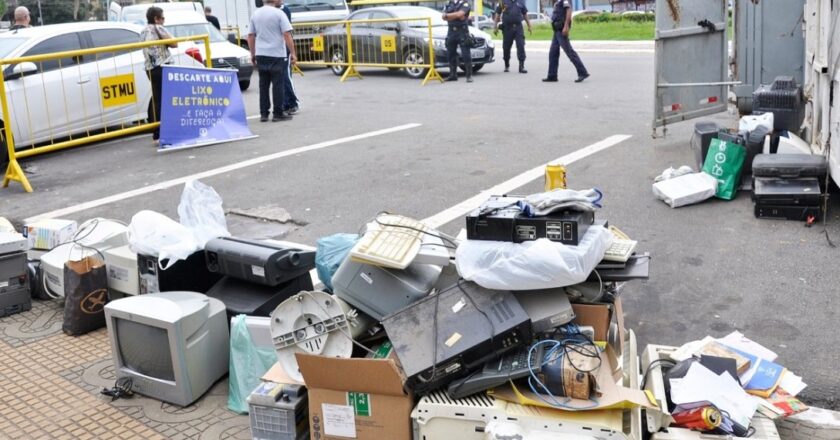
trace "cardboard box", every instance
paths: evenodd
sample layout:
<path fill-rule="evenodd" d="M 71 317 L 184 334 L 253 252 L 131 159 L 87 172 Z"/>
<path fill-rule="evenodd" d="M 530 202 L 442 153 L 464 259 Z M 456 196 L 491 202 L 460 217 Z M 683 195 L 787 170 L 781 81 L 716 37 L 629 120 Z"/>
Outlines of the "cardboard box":
<path fill-rule="evenodd" d="M 594 329 L 595 341 L 607 341 L 612 314 L 612 305 L 608 304 L 579 304 L 573 303 L 572 306 L 575 314 L 575 318 L 572 322 L 581 326 L 592 326 Z"/>
<path fill-rule="evenodd" d="M 43 219 L 24 226 L 23 234 L 28 240 L 29 249 L 38 249 L 49 250 L 61 244 L 72 240 L 78 229 L 78 225 L 76 221 L 60 219 Z"/>
<path fill-rule="evenodd" d="M 413 406 L 413 396 L 404 390 L 405 378 L 392 359 L 333 358 L 297 353 L 296 358 L 309 392 L 310 431 L 312 440 L 343 440 L 351 437 L 360 440 L 411 440 L 412 433 L 410 416 Z"/>

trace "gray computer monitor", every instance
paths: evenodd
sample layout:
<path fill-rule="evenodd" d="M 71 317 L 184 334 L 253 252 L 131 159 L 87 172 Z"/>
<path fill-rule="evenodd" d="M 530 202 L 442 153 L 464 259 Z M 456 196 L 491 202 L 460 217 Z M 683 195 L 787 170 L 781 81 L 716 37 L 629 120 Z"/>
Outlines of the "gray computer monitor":
<path fill-rule="evenodd" d="M 228 372 L 229 358 L 229 334 L 224 303 L 196 292 L 164 292 L 117 299 L 105 306 L 106 321 L 117 378 L 130 377 L 134 392 L 177 405 L 186 406 L 197 400 L 218 380 Z"/>

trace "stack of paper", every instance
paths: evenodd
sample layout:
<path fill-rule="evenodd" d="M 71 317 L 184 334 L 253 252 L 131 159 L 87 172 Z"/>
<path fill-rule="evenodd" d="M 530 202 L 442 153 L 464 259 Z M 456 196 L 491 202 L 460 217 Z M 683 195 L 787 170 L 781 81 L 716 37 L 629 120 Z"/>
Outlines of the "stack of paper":
<path fill-rule="evenodd" d="M 733 435 L 736 429 L 735 424 L 744 432 L 749 426 L 750 420 L 755 413 L 758 405 L 756 401 L 744 391 L 738 382 L 727 373 L 717 375 L 710 370 L 698 363 L 693 363 L 683 378 L 670 380 L 671 388 L 670 398 L 676 406 L 674 412 L 710 405 L 714 406 L 722 412 L 724 418 L 719 428 Z"/>

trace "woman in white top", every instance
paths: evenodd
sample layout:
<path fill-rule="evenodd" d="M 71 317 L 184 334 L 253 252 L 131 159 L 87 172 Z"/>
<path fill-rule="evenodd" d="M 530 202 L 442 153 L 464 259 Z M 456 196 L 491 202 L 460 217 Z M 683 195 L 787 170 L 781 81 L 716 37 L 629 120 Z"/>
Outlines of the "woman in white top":
<path fill-rule="evenodd" d="M 145 68 L 152 84 L 153 104 L 152 114 L 149 115 L 149 121 L 156 122 L 160 120 L 161 102 L 162 65 L 171 63 L 172 57 L 168 48 L 176 48 L 178 43 L 169 43 L 162 45 L 150 46 L 143 49 L 145 60 Z M 160 40 L 171 39 L 174 37 L 163 27 L 164 18 L 162 9 L 155 6 L 148 8 L 146 15 L 147 25 L 141 34 L 141 42 Z M 160 130 L 159 126 L 153 131 L 153 138 L 155 145 L 159 145 Z"/>

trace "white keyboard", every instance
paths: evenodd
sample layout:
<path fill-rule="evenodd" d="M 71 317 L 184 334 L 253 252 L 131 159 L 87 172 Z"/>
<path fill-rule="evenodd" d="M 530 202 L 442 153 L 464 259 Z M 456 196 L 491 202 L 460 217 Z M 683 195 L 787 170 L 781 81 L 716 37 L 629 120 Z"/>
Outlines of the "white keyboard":
<path fill-rule="evenodd" d="M 350 256 L 354 261 L 384 267 L 398 269 L 405 269 L 415 258 L 419 252 L 425 234 L 421 231 L 432 232 L 426 225 L 413 219 L 397 215 L 386 214 L 377 217 L 378 223 L 371 223 L 367 231 L 350 252 Z"/>
<path fill-rule="evenodd" d="M 619 262 L 623 263 L 628 261 L 628 260 L 635 250 L 638 243 L 637 241 L 628 239 L 623 239 L 615 237 L 611 245 L 607 250 L 603 258 L 604 261 Z"/>

